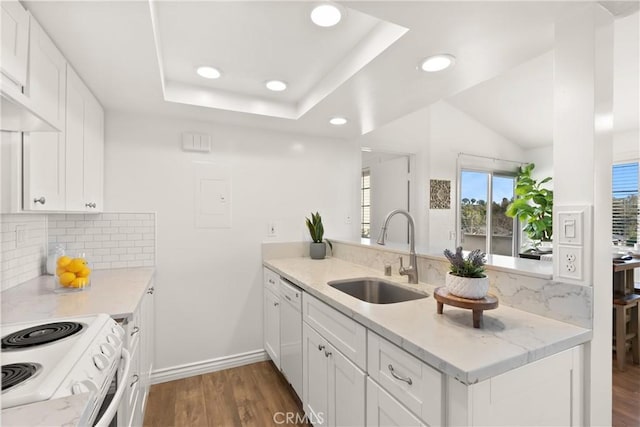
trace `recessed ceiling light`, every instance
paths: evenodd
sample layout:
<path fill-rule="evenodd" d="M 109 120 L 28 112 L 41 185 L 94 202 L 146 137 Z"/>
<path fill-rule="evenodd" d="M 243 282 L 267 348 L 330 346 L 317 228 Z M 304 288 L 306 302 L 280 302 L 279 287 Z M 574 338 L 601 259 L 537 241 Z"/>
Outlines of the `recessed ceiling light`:
<path fill-rule="evenodd" d="M 334 26 L 340 22 L 341 18 L 341 12 L 339 8 L 334 5 L 330 4 L 323 4 L 315 7 L 312 11 L 310 16 L 312 21 L 317 25 L 323 27 L 329 27 Z"/>
<path fill-rule="evenodd" d="M 450 67 L 454 65 L 455 61 L 455 56 L 448 54 L 439 54 L 437 55 L 431 56 L 422 61 L 419 67 L 422 70 L 428 72 L 434 72 L 441 71 Z"/>
<path fill-rule="evenodd" d="M 213 67 L 207 66 L 202 66 L 197 68 L 197 74 L 201 76 L 202 77 L 209 79 L 215 79 L 220 78 L 221 74 L 219 70 Z"/>
<path fill-rule="evenodd" d="M 347 123 L 347 119 L 343 117 L 334 117 L 330 119 L 329 123 L 336 126 L 340 126 L 345 124 Z"/>
<path fill-rule="evenodd" d="M 265 85 L 269 90 L 278 92 L 286 90 L 287 86 L 288 85 L 284 82 L 279 80 L 270 80 L 265 83 Z"/>

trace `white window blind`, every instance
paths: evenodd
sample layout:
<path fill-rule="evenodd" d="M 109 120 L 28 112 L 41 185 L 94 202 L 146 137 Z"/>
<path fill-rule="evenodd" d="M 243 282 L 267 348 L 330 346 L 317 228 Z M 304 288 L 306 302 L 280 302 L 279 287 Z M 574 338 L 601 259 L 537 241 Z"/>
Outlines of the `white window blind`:
<path fill-rule="evenodd" d="M 639 207 L 638 202 L 639 172 L 639 162 L 633 162 L 613 165 L 612 175 L 612 240 L 615 242 L 621 242 L 625 245 L 634 245 L 638 240 Z"/>

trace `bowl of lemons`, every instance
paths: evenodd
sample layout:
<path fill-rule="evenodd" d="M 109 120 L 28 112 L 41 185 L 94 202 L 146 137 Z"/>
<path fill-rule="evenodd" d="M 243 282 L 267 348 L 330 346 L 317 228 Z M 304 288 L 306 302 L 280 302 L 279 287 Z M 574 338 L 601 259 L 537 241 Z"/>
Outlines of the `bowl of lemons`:
<path fill-rule="evenodd" d="M 57 291 L 77 291 L 84 290 L 90 287 L 90 282 L 91 270 L 84 254 L 79 254 L 78 256 L 72 257 L 65 255 L 58 257 L 56 264 L 55 285 Z"/>

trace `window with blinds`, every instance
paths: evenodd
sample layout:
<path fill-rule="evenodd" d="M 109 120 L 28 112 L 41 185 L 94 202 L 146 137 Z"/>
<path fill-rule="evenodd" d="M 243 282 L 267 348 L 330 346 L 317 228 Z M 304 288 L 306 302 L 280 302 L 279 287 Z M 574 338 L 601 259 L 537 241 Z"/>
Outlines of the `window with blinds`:
<path fill-rule="evenodd" d="M 366 168 L 362 170 L 361 179 L 361 238 L 370 238 L 370 214 L 371 206 L 370 193 L 371 189 L 370 180 L 370 170 Z"/>
<path fill-rule="evenodd" d="M 612 238 L 614 243 L 621 243 L 630 247 L 638 241 L 639 209 L 638 199 L 639 179 L 639 162 L 619 164 L 613 165 L 612 186 Z"/>

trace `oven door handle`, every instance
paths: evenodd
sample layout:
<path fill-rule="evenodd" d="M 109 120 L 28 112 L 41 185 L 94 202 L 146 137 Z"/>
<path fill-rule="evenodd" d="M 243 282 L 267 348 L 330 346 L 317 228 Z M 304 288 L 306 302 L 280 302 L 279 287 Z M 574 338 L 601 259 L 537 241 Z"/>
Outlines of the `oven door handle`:
<path fill-rule="evenodd" d="M 129 376 L 131 365 L 131 358 L 129 353 L 126 348 L 122 348 L 121 354 L 124 364 L 124 368 L 121 381 L 118 381 L 118 386 L 113 398 L 105 412 L 103 414 L 99 421 L 94 424 L 94 427 L 107 427 L 115 415 L 119 406 L 120 401 L 128 383 L 127 379 Z"/>

